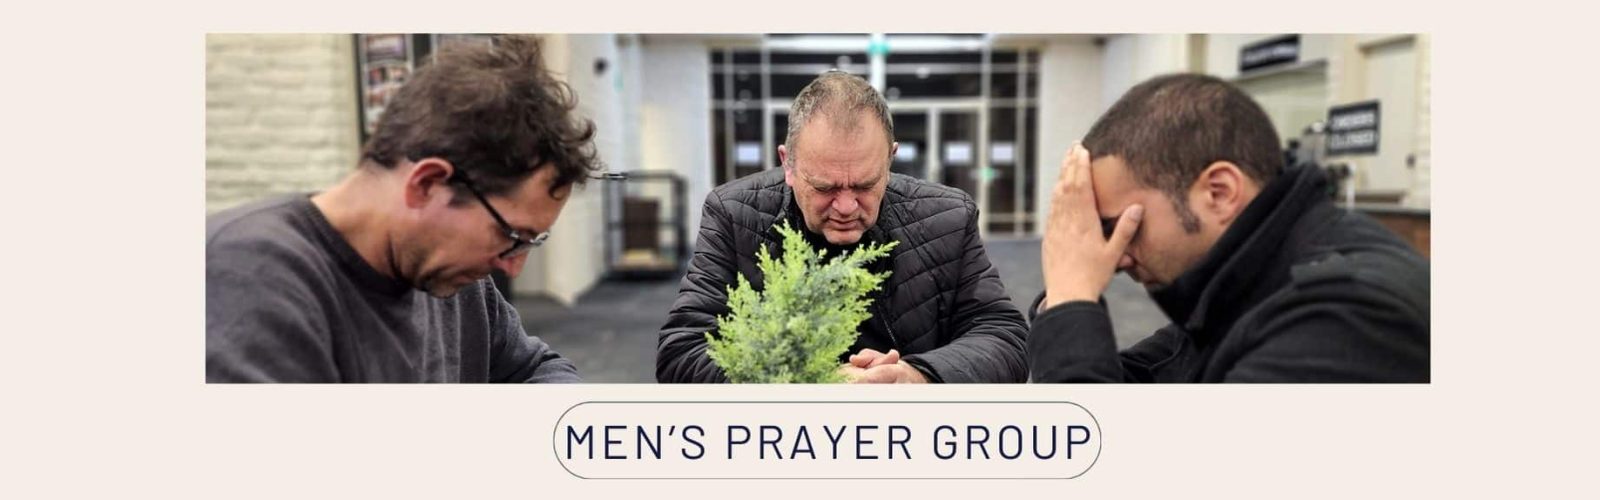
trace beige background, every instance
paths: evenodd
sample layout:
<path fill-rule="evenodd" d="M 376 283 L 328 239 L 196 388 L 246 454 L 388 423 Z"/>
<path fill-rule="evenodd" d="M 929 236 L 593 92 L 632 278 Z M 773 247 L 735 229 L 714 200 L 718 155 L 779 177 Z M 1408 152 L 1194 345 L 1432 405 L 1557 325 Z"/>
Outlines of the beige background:
<path fill-rule="evenodd" d="M 744 498 L 1081 496 L 1376 497 L 1590 496 L 1595 434 L 1592 294 L 1595 161 L 1586 154 L 1595 137 L 1594 14 L 1545 3 L 1409 6 L 1397 2 L 1092 4 L 990 2 L 902 8 L 860 1 L 777 4 L 731 2 L 705 7 L 663 2 L 621 7 L 590 1 L 556 7 L 523 2 L 374 3 L 355 5 L 299 1 L 233 8 L 161 3 L 32 6 L 7 13 L 4 92 L 7 192 L 4 196 L 7 342 L 0 355 L 5 385 L 0 421 L 0 498 L 113 497 L 212 498 L 356 497 L 665 498 L 683 495 Z M 647 32 L 652 31 L 821 31 L 1425 32 L 1433 34 L 1433 146 L 1436 330 L 1432 384 L 1419 386 L 1035 387 L 660 387 L 645 385 L 546 387 L 208 387 L 202 384 L 205 111 L 204 48 L 206 32 L 469 31 Z M 547 440 L 561 410 L 585 400 L 805 399 L 1071 400 L 1092 410 L 1106 437 L 1100 461 L 1087 475 L 1071 481 L 583 481 L 557 467 Z"/>

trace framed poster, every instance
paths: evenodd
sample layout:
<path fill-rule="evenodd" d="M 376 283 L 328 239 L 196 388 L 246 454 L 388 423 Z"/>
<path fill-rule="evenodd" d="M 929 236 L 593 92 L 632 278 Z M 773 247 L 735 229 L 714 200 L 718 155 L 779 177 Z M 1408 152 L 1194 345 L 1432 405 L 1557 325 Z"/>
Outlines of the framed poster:
<path fill-rule="evenodd" d="M 375 130 L 375 126 L 394 94 L 410 77 L 415 70 L 427 63 L 436 48 L 460 44 L 474 44 L 493 45 L 493 34 L 356 34 L 355 38 L 358 102 L 360 118 L 360 139 L 363 144 Z"/>
<path fill-rule="evenodd" d="M 415 45 L 408 34 L 357 34 L 356 38 L 357 66 L 359 77 L 359 99 L 362 143 L 374 130 L 375 124 L 395 92 L 409 77 L 415 68 Z"/>

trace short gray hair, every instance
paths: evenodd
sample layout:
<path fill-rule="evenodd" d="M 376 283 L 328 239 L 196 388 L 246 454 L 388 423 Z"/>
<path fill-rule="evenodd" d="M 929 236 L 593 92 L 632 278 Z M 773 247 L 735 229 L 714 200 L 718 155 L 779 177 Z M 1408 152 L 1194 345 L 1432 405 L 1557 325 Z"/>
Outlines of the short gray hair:
<path fill-rule="evenodd" d="M 785 144 L 791 158 L 795 152 L 795 138 L 815 114 L 828 118 L 836 125 L 853 127 L 855 123 L 853 119 L 859 112 L 870 111 L 883 127 L 886 135 L 886 142 L 892 144 L 894 140 L 893 124 L 886 102 L 878 91 L 862 78 L 844 71 L 834 69 L 823 73 L 801 90 L 791 105 Z"/>

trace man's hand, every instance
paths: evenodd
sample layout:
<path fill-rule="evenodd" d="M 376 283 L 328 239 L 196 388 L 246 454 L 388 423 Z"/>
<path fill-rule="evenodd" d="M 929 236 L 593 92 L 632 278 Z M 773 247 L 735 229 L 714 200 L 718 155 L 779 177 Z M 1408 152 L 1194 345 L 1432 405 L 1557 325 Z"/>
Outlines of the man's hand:
<path fill-rule="evenodd" d="M 850 356 L 848 363 L 841 366 L 840 370 L 851 383 L 927 383 L 927 379 L 915 367 L 901 362 L 898 350 L 892 350 L 887 353 L 882 353 L 872 349 L 863 349 L 861 352 Z"/>
<path fill-rule="evenodd" d="M 1044 307 L 1077 300 L 1096 301 L 1114 276 L 1119 261 L 1142 219 L 1143 207 L 1139 205 L 1129 206 L 1120 217 L 1109 240 L 1104 236 L 1097 207 L 1090 166 L 1090 152 L 1076 143 L 1068 154 L 1053 192 L 1052 206 L 1046 224 L 1041 252 L 1046 292 Z"/>
<path fill-rule="evenodd" d="M 900 359 L 900 355 L 897 350 L 892 349 L 887 353 L 882 353 L 870 348 L 862 351 L 849 357 L 849 365 L 859 368 L 866 369 L 881 365 L 898 363 Z"/>

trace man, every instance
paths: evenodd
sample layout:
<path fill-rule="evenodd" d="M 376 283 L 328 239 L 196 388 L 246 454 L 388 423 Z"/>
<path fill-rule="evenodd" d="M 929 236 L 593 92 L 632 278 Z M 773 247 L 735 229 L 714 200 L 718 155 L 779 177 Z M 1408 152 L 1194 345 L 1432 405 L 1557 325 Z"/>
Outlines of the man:
<path fill-rule="evenodd" d="M 1413 250 L 1370 218 L 1333 206 L 1326 195 L 1326 180 L 1318 168 L 1286 170 L 1273 126 L 1260 107 L 1238 89 L 1213 77 L 1185 74 L 1158 77 L 1134 87 L 1107 111 L 1068 156 L 1055 191 L 1042 249 L 1045 280 L 1044 311 L 1034 319 L 1028 347 L 1032 380 L 1042 382 L 1423 382 L 1429 381 L 1429 264 Z M 1173 323 L 1118 354 L 1105 306 L 1096 302 L 1117 269 L 1144 284 Z"/>
<path fill-rule="evenodd" d="M 207 220 L 207 382 L 578 382 L 575 366 L 522 329 L 518 314 L 486 277 L 494 268 L 516 277 L 530 249 L 543 243 L 572 190 L 598 166 L 592 144 L 593 124 L 572 115 L 576 99 L 544 68 L 537 38 L 501 36 L 493 47 L 462 44 L 442 50 L 400 90 L 382 116 L 356 170 L 326 192 L 270 200 L 218 213 Z"/>
<path fill-rule="evenodd" d="M 1027 376 L 1024 356 L 1025 320 L 1009 298 L 978 237 L 976 204 L 962 191 L 890 173 L 889 168 L 896 146 L 886 102 L 866 81 L 843 72 L 830 71 L 804 87 L 792 105 L 785 144 L 778 148 L 782 168 L 755 174 L 718 187 L 707 197 L 697 248 L 658 344 L 657 377 L 660 382 L 724 382 L 728 379 L 707 355 L 706 332 L 715 332 L 717 317 L 728 313 L 726 291 L 740 273 L 759 289 L 762 279 L 756 264 L 757 249 L 765 244 L 777 259 L 782 251 L 774 224 L 784 220 L 803 231 L 812 244 L 835 256 L 863 242 L 900 241 L 890 256 L 872 263 L 874 272 L 890 270 L 893 274 L 872 297 L 871 317 L 860 325 L 854 354 L 839 361 L 846 376 L 857 382 L 1023 382 Z"/>

